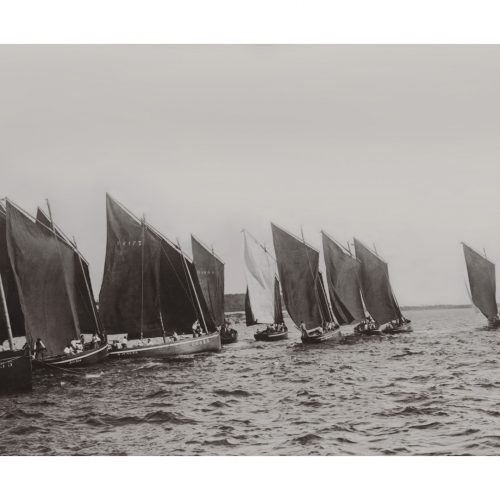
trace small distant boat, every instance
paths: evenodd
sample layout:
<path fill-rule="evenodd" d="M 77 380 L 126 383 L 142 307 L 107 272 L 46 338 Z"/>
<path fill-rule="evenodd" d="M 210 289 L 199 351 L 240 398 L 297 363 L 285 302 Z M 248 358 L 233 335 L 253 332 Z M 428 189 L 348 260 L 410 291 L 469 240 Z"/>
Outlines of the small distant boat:
<path fill-rule="evenodd" d="M 14 345 L 14 338 L 25 337 L 25 326 L 15 279 L 9 258 L 6 235 L 6 213 L 2 205 L 0 205 L 0 310 L 0 345 L 8 340 L 9 349 L 0 352 L 0 394 L 7 394 L 31 390 L 32 386 L 32 374 L 31 355 L 29 349 L 16 349 Z"/>
<path fill-rule="evenodd" d="M 104 272 L 100 296 L 100 312 L 105 332 L 109 335 L 120 335 L 127 340 L 112 342 L 109 358 L 138 357 L 166 357 L 203 352 L 216 352 L 221 350 L 221 340 L 205 301 L 194 264 L 182 251 L 180 247 L 169 240 L 143 219 L 139 219 L 108 194 L 106 198 L 107 224 L 107 242 Z M 192 331 L 192 338 L 187 338 L 183 335 Z M 191 329 L 197 324 L 196 330 Z"/>
<path fill-rule="evenodd" d="M 193 234 L 191 237 L 193 258 L 193 262 L 195 267 L 202 292 L 208 307 L 209 312 L 216 327 L 220 334 L 222 344 L 236 343 L 238 336 L 237 331 L 233 328 L 225 317 L 224 308 L 224 262 L 217 256 L 213 250 L 210 250 L 198 239 Z"/>
<path fill-rule="evenodd" d="M 370 315 L 379 325 L 383 325 L 381 328 L 382 333 L 408 333 L 413 331 L 410 320 L 403 316 L 394 294 L 390 283 L 387 263 L 380 258 L 379 256 L 354 237 L 354 242 L 356 258 L 361 262 L 361 287 L 366 307 Z"/>
<path fill-rule="evenodd" d="M 462 242 L 470 288 L 470 295 L 473 305 L 488 319 L 488 328 L 493 329 L 500 327 L 500 319 L 498 315 L 498 308 L 496 300 L 496 289 L 495 264 L 487 258 L 464 243 Z"/>
<path fill-rule="evenodd" d="M 276 341 L 288 338 L 288 329 L 284 321 L 282 310 L 280 286 L 277 276 L 276 261 L 264 246 L 244 229 L 244 250 L 245 272 L 247 284 L 245 299 L 245 314 L 247 326 L 262 324 L 267 325 L 265 329 L 257 331 L 254 335 L 256 341 Z"/>
<path fill-rule="evenodd" d="M 108 350 L 105 340 L 101 333 L 95 301 L 93 297 L 88 270 L 88 265 L 76 247 L 52 222 L 52 218 L 47 218 L 40 210 L 36 220 L 8 199 L 6 203 L 7 227 L 7 237 L 10 260 L 15 276 L 25 323 L 27 343 L 35 356 L 33 366 L 87 366 L 101 361 L 106 358 Z M 101 340 L 86 344 L 81 340 L 84 333 L 97 334 Z"/>
<path fill-rule="evenodd" d="M 330 236 L 326 232 L 322 231 L 323 252 L 325 263 L 327 281 L 331 306 L 340 325 L 347 325 L 357 321 L 354 332 L 360 334 L 372 335 L 380 333 L 378 325 L 369 315 L 364 303 L 361 286 L 361 262 L 347 249 L 338 243 Z"/>
<path fill-rule="evenodd" d="M 280 282 L 283 288 L 284 301 L 288 312 L 294 323 L 301 332 L 301 341 L 306 344 L 340 340 L 342 336 L 340 329 L 328 300 L 319 267 L 319 251 L 305 242 L 304 238 L 300 239 L 275 224 L 271 224 Z"/>

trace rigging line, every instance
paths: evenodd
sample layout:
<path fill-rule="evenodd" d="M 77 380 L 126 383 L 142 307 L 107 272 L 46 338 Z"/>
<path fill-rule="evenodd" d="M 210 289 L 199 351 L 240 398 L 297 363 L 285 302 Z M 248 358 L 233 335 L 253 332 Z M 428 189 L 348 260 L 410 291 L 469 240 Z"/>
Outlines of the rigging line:
<path fill-rule="evenodd" d="M 199 311 L 200 314 L 205 328 L 205 333 L 209 333 L 206 324 L 205 318 L 200 304 L 198 295 L 196 291 L 192 277 L 186 262 L 184 259 L 183 261 L 185 265 L 185 270 L 189 276 L 189 279 L 198 305 Z M 177 244 L 178 242 L 179 249 L 180 247 L 180 243 L 178 240 Z"/>
<path fill-rule="evenodd" d="M 313 279 L 313 287 L 317 302 L 317 306 L 320 313 L 322 323 L 326 322 L 325 321 L 322 310 L 321 309 L 320 301 L 317 289 L 317 277 L 314 276 L 311 265 L 307 248 L 305 250 L 308 263 L 309 271 L 310 269 L 311 276 Z M 306 245 L 305 241 L 302 227 L 301 226 L 301 230 L 302 240 L 304 244 L 305 245 Z"/>
<path fill-rule="evenodd" d="M 140 326 L 140 331 L 141 329 L 140 337 L 141 341 L 143 338 L 144 313 L 144 258 L 145 236 L 145 229 L 146 225 L 145 220 L 145 216 L 143 213 L 142 224 L 142 234 L 141 257 L 141 303 Z"/>
<path fill-rule="evenodd" d="M 14 351 L 14 344 L 12 331 L 9 312 L 8 311 L 7 303 L 1 273 L 0 275 L 0 291 L 2 304 L 4 312 L 4 320 L 6 324 L 7 333 L 9 346 L 11 351 Z"/>
<path fill-rule="evenodd" d="M 83 275 L 89 299 L 91 304 L 91 308 L 98 333 L 102 334 L 100 326 L 98 319 L 94 297 L 92 295 L 90 285 L 88 282 L 84 267 L 81 259 L 78 253 L 80 266 Z M 73 238 L 74 245 L 76 249 L 77 247 L 76 239 L 74 236 Z"/>

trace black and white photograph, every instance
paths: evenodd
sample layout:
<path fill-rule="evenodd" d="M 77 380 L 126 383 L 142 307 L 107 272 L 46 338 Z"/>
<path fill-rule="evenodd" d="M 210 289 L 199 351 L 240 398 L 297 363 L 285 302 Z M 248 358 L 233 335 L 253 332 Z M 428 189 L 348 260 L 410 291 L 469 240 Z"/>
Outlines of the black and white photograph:
<path fill-rule="evenodd" d="M 310 456 L 330 457 L 491 456 L 500 455 L 500 323 L 496 285 L 496 265 L 500 260 L 500 46 L 475 44 L 291 43 L 82 43 L 26 44 L 0 44 L 0 456 L 5 457 L 91 457 L 90 468 L 98 467 L 95 457 L 259 457 L 299 457 L 314 470 Z M 183 462 L 194 474 L 202 462 Z"/>

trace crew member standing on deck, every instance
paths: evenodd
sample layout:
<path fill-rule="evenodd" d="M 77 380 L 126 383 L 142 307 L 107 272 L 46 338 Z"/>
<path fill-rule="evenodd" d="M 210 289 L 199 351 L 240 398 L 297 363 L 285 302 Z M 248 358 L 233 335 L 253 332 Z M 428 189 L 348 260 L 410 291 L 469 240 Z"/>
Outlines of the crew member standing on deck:
<path fill-rule="evenodd" d="M 44 354 L 47 349 L 43 342 L 41 338 L 37 338 L 35 345 L 35 359 L 44 359 Z"/>

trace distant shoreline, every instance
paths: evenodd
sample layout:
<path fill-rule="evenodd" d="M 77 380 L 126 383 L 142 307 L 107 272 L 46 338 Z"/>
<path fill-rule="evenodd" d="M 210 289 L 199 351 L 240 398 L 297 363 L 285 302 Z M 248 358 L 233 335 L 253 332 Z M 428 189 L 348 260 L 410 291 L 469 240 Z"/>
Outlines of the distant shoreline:
<path fill-rule="evenodd" d="M 241 312 L 245 310 L 244 304 L 245 298 L 244 292 L 239 294 L 225 294 L 225 312 Z M 467 309 L 473 307 L 469 304 L 439 304 L 435 305 L 429 305 L 407 306 L 401 306 L 401 310 L 431 310 L 454 309 Z"/>

